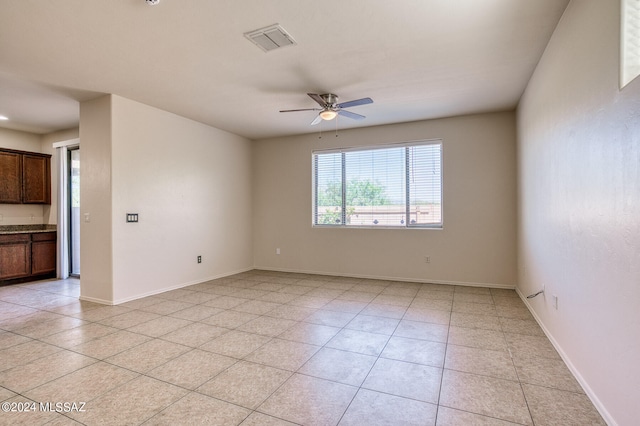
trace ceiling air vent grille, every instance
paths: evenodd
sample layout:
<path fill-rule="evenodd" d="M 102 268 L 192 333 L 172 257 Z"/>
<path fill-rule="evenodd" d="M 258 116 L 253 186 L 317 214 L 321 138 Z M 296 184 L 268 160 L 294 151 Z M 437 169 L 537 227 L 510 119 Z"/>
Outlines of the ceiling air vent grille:
<path fill-rule="evenodd" d="M 264 51 L 268 52 L 281 47 L 291 46 L 296 44 L 295 40 L 278 24 L 276 24 L 246 33 L 243 35 Z"/>

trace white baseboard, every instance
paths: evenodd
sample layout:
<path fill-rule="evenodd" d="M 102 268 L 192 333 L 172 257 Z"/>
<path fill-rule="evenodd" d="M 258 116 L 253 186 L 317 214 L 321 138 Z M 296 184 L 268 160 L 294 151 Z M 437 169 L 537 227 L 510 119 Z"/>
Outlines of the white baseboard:
<path fill-rule="evenodd" d="M 522 294 L 520 290 L 516 288 L 517 293 L 534 318 L 569 369 L 583 389 L 588 398 L 589 398 L 604 420 L 609 426 L 617 426 L 617 424 L 606 408 L 602 403 L 575 366 L 569 357 L 564 351 L 561 346 L 545 326 L 529 302 L 525 295 Z"/>
<path fill-rule="evenodd" d="M 512 290 L 516 288 L 515 285 L 490 283 L 466 282 L 444 280 L 424 279 L 419 279 L 403 277 L 380 276 L 376 276 L 360 274 L 338 273 L 331 272 L 278 268 L 255 266 L 254 269 L 278 272 L 297 273 L 318 275 L 327 276 L 348 277 L 352 278 L 371 279 L 406 282 L 439 284 L 465 286 L 478 287 L 484 287 L 500 289 L 507 289 Z"/>
<path fill-rule="evenodd" d="M 81 300 L 109 305 L 117 305 L 131 301 L 178 289 L 190 286 L 233 275 L 249 271 L 255 269 L 252 267 L 224 273 L 199 279 L 189 282 L 183 283 L 168 287 L 163 288 L 117 300 L 107 300 L 89 297 L 81 296 L 78 298 Z"/>

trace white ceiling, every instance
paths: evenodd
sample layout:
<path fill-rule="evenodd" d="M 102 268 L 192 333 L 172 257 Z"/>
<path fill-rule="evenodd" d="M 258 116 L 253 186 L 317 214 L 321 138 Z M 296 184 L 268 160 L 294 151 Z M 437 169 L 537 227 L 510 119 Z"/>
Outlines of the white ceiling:
<path fill-rule="evenodd" d="M 305 93 L 336 93 L 341 102 L 370 96 L 375 103 L 350 109 L 368 117 L 361 122 L 339 117 L 338 128 L 361 127 L 515 108 L 520 96 L 569 0 L 268 0 L 161 0 L 157 6 L 148 6 L 144 0 L 0 0 L 0 115 L 11 117 L 0 126 L 42 134 L 79 125 L 79 102 L 109 92 L 153 106 L 253 139 L 314 132 L 319 128 L 309 126 L 316 112 L 279 113 L 280 109 L 312 108 L 317 106 Z M 243 33 L 279 22 L 296 39 L 297 45 L 265 53 L 243 37 Z M 335 129 L 334 122 L 324 122 L 323 130 Z"/>

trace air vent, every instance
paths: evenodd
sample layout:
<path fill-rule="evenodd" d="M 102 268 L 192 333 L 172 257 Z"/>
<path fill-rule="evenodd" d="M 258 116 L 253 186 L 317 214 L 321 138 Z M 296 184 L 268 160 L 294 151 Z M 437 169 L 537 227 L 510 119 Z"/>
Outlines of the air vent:
<path fill-rule="evenodd" d="M 296 44 L 295 40 L 278 24 L 275 24 L 267 27 L 246 33 L 243 35 L 264 51 L 268 52 L 281 47 L 291 46 Z"/>

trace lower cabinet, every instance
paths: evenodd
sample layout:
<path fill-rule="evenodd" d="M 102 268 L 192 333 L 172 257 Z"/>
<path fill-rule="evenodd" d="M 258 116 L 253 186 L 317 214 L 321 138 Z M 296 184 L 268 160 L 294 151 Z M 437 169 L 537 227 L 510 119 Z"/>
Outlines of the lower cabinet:
<path fill-rule="evenodd" d="M 26 277 L 31 275 L 31 254 L 30 250 L 31 246 L 31 234 L 12 234 L 10 235 L 0 235 L 0 280 Z"/>
<path fill-rule="evenodd" d="M 56 237 L 56 232 L 30 233 L 0 235 L 0 284 L 8 284 L 17 281 L 23 282 L 31 280 L 30 278 L 36 279 L 43 278 L 48 275 L 55 276 L 56 270 L 56 250 L 57 246 Z"/>

